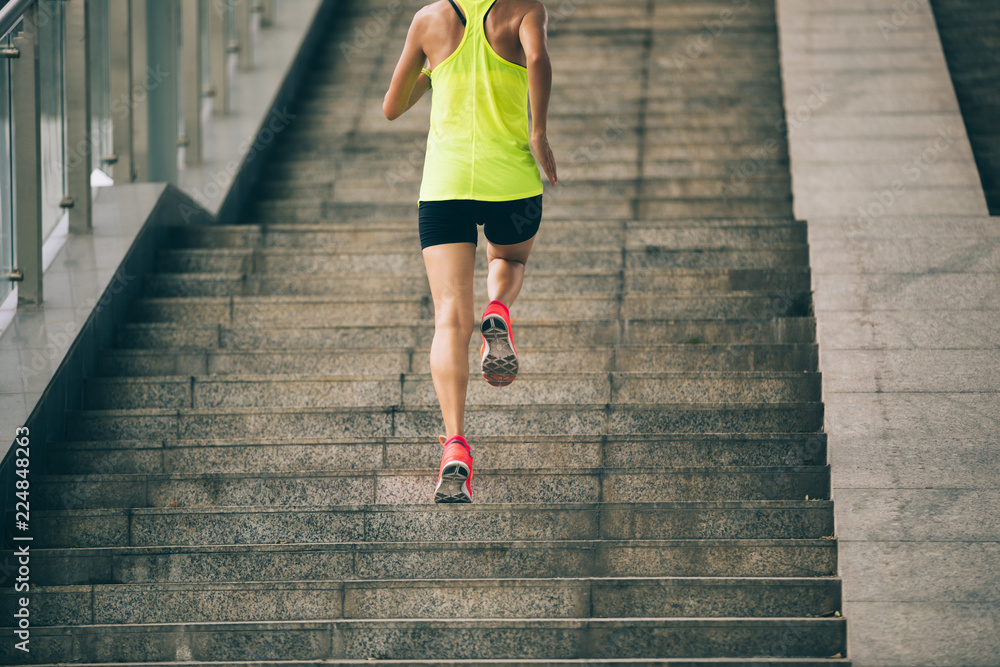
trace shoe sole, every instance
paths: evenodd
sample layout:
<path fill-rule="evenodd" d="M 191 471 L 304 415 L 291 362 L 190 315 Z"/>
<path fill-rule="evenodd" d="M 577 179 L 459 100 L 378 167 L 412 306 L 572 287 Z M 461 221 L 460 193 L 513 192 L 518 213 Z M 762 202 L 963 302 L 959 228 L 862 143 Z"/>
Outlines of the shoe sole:
<path fill-rule="evenodd" d="M 465 483 L 470 474 L 469 469 L 464 462 L 455 461 L 447 463 L 442 471 L 440 480 L 435 491 L 434 503 L 472 503 L 471 498 L 465 490 Z"/>
<path fill-rule="evenodd" d="M 516 354 L 510 340 L 508 329 L 502 317 L 491 315 L 482 320 L 481 331 L 486 343 L 482 359 L 482 375 L 490 385 L 500 387 L 510 385 L 518 374 L 518 362 Z"/>

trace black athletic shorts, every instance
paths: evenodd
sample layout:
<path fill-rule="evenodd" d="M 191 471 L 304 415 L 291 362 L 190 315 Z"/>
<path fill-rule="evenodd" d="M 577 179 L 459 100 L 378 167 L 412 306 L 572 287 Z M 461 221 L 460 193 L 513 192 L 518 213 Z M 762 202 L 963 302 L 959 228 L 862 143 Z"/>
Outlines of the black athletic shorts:
<path fill-rule="evenodd" d="M 542 194 L 528 198 L 504 201 L 457 200 L 424 201 L 420 203 L 418 212 L 421 249 L 434 245 L 461 242 L 478 243 L 477 225 L 483 225 L 486 238 L 492 243 L 498 245 L 509 245 L 523 242 L 532 238 L 539 228 L 542 212 Z"/>

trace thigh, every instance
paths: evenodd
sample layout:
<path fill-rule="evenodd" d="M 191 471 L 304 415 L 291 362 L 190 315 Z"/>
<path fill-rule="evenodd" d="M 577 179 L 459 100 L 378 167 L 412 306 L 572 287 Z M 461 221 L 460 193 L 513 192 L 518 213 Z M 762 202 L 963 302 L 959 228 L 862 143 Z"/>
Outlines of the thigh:
<path fill-rule="evenodd" d="M 484 233 L 488 241 L 495 246 L 506 246 L 521 245 L 533 238 L 539 229 L 542 213 L 542 194 L 528 198 L 499 202 L 483 202 L 483 212 L 481 216 L 484 223 Z"/>
<path fill-rule="evenodd" d="M 476 245 L 468 243 L 448 243 L 435 245 L 422 249 L 423 256 L 434 305 L 436 319 L 446 316 L 454 318 L 456 314 L 468 316 L 473 319 L 473 281 L 475 266 Z"/>

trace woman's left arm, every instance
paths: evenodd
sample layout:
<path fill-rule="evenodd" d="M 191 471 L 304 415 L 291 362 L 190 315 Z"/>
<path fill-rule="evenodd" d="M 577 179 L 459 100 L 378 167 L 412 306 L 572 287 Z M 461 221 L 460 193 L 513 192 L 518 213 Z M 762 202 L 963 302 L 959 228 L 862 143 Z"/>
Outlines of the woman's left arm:
<path fill-rule="evenodd" d="M 425 20 L 422 9 L 416 13 L 410 26 L 402 52 L 383 102 L 383 112 L 389 121 L 396 119 L 413 106 L 430 88 L 430 79 L 420 71 L 427 60 L 421 45 Z"/>

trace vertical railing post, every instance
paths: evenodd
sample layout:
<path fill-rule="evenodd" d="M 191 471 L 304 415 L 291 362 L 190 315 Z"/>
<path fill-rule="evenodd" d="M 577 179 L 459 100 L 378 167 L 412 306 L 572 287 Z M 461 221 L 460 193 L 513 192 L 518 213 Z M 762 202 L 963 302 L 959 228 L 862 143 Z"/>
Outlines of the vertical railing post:
<path fill-rule="evenodd" d="M 149 120 L 149 170 L 148 181 L 177 183 L 180 130 L 179 69 L 180 23 L 180 4 L 176 2 L 161 2 L 157 0 L 147 0 L 148 43 L 148 74 L 145 83 Z"/>
<path fill-rule="evenodd" d="M 66 42 L 65 47 L 66 165 L 67 199 L 71 207 L 68 212 L 70 232 L 77 233 L 89 232 L 92 228 L 92 202 L 90 180 L 92 157 L 90 98 L 90 57 L 87 0 L 65 0 L 65 10 Z"/>
<path fill-rule="evenodd" d="M 184 132 L 183 142 L 185 146 L 185 165 L 196 165 L 201 163 L 203 155 L 201 117 L 203 83 L 202 78 L 202 65 L 201 14 L 199 10 L 199 0 L 183 0 L 181 5 L 182 39 L 182 85 Z"/>
<path fill-rule="evenodd" d="M 254 62 L 254 49 L 252 27 L 252 14 L 250 4 L 252 0 L 235 0 L 235 10 L 236 32 L 239 51 L 238 56 L 238 63 L 241 70 L 252 70 Z"/>
<path fill-rule="evenodd" d="M 12 91 L 13 154 L 14 194 L 15 203 L 14 214 L 16 242 L 17 268 L 23 278 L 18 286 L 18 305 L 38 305 L 43 299 L 42 222 L 41 170 L 40 95 L 37 4 L 33 4 L 24 14 L 22 31 L 11 40 L 18 54 L 11 64 L 10 86 Z"/>
<path fill-rule="evenodd" d="M 275 0 L 258 0 L 261 7 L 261 27 L 269 27 L 274 25 L 276 20 L 275 13 L 276 13 Z"/>
<path fill-rule="evenodd" d="M 132 109 L 132 144 L 133 166 L 132 172 L 134 181 L 149 182 L 150 150 L 149 98 L 150 73 L 149 75 L 147 0 L 131 0 L 131 74 L 132 82 L 130 102 Z"/>
<path fill-rule="evenodd" d="M 217 114 L 225 114 L 229 113 L 228 58 L 228 35 L 226 26 L 228 2 L 224 0 L 211 0 L 209 11 L 209 40 L 211 89 L 213 93 L 213 112 Z"/>
<path fill-rule="evenodd" d="M 135 179 L 132 138 L 134 109 L 132 102 L 132 81 L 131 0 L 109 0 L 109 40 L 110 84 L 113 154 L 105 157 L 105 163 L 112 165 L 112 173 L 117 183 L 130 183 Z"/>

